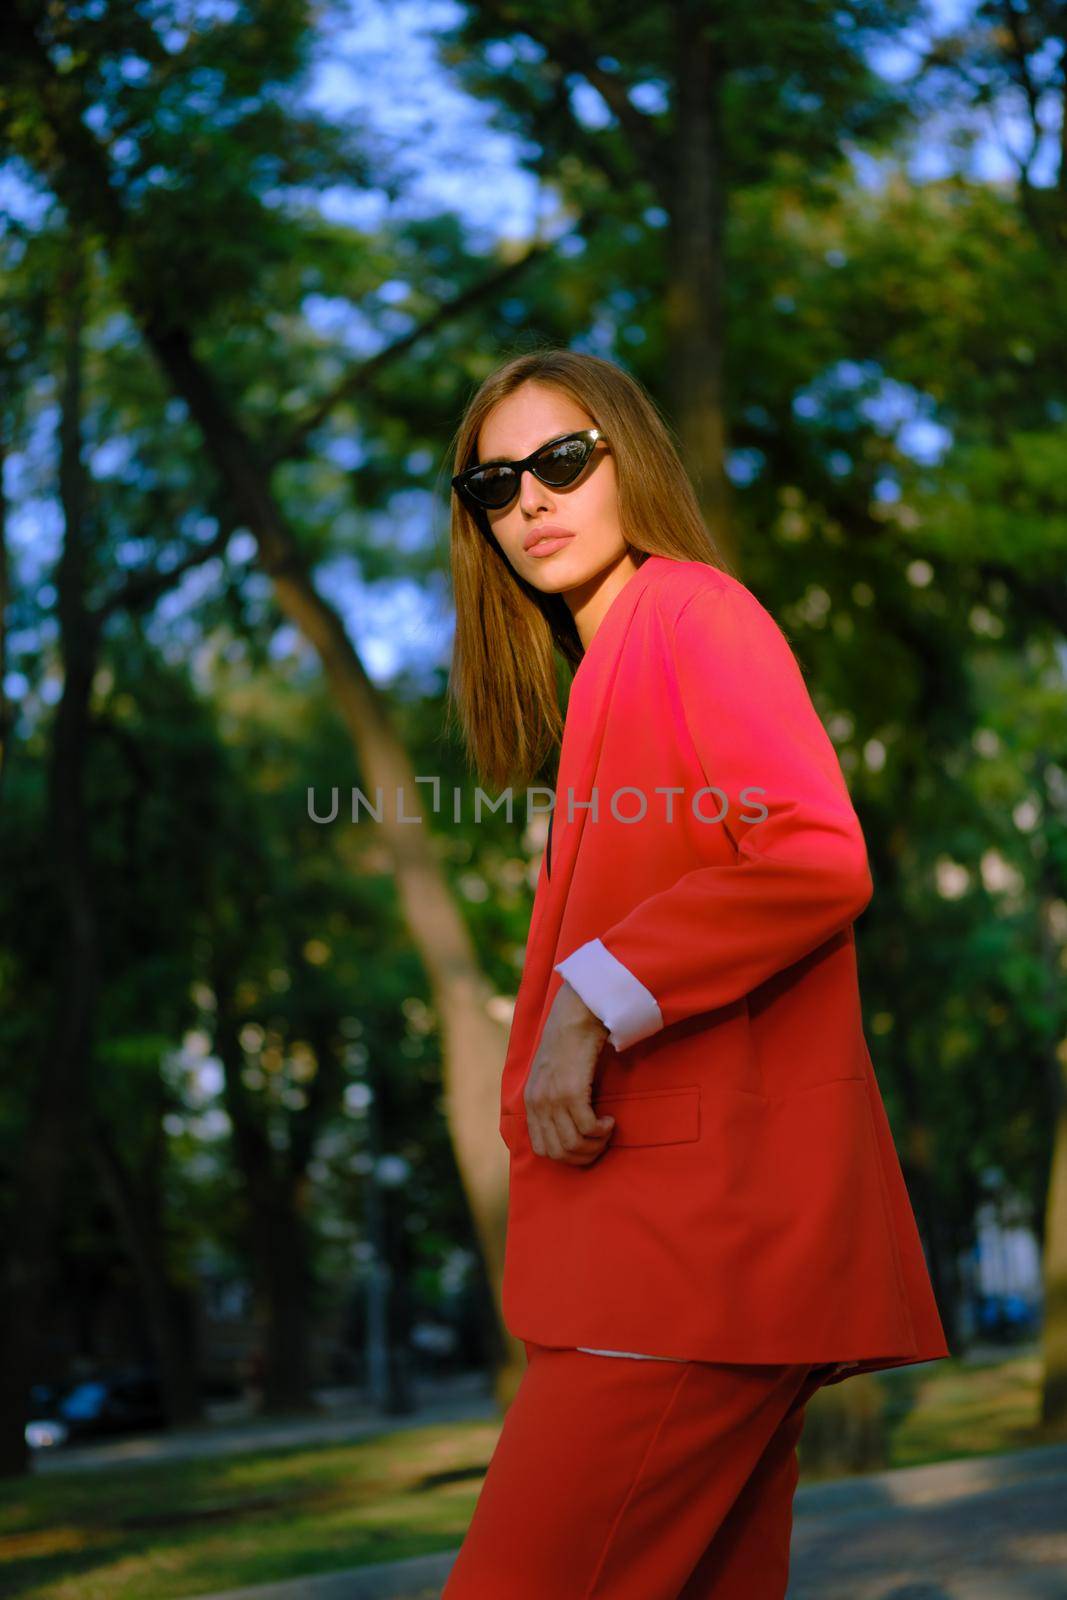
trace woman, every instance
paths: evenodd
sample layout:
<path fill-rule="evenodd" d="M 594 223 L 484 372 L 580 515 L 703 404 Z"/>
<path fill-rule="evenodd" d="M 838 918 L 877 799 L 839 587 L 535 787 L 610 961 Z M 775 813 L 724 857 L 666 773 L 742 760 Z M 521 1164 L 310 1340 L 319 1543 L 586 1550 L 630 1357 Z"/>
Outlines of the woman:
<path fill-rule="evenodd" d="M 502 1081 L 500 1129 L 511 1155 L 503 1312 L 528 1359 L 442 1600 L 781 1600 L 787 1586 L 797 1441 L 810 1394 L 853 1373 L 941 1358 L 949 1353 L 862 1028 L 852 925 L 873 893 L 864 842 L 836 757 L 787 640 L 768 612 L 717 556 L 667 431 L 645 391 L 613 363 L 563 349 L 522 355 L 489 376 L 471 402 L 457 438 L 452 564 L 458 616 L 452 691 L 482 781 L 529 780 L 559 735 L 553 651 L 573 664 L 556 793 Z"/>

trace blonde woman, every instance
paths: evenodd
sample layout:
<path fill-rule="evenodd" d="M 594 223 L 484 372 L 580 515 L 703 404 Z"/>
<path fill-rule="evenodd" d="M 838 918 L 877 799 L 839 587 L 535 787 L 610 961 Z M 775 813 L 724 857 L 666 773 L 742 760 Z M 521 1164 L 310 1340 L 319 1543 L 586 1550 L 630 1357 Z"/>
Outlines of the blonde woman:
<path fill-rule="evenodd" d="M 797 1445 L 806 1402 L 822 1383 L 949 1354 L 862 1027 L 852 926 L 873 894 L 864 841 L 836 756 L 787 639 L 762 603 L 719 559 L 670 436 L 647 393 L 616 364 L 567 350 L 539 350 L 506 362 L 479 387 L 457 433 L 451 555 L 457 622 L 451 689 L 473 763 L 486 786 L 529 781 L 560 742 L 555 798 L 501 1086 L 500 1130 L 511 1156 L 503 1313 L 528 1358 L 442 1600 L 782 1600 L 787 1588 Z M 556 692 L 556 651 L 574 668 L 562 730 Z"/>

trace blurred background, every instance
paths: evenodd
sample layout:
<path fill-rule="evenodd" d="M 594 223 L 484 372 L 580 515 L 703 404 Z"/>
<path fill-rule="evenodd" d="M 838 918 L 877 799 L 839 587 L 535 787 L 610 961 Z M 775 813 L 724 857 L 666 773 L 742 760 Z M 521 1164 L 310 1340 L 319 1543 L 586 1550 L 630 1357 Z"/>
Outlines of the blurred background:
<path fill-rule="evenodd" d="M 992 1458 L 1029 1485 L 1067 1485 L 1067 14 L 1059 0 L 766 0 L 758 9 L 712 0 L 489 0 L 7 0 L 0 48 L 0 1594 L 165 1600 L 290 1579 L 411 1560 L 412 1584 L 462 1540 L 523 1357 L 498 1316 L 507 1183 L 497 1092 L 548 817 L 474 809 L 475 784 L 447 718 L 449 443 L 476 384 L 509 355 L 550 343 L 601 354 L 634 372 L 662 406 L 720 544 L 789 633 L 843 766 L 867 839 L 876 894 L 856 929 L 866 1027 L 953 1358 L 855 1379 L 815 1396 L 801 1446 L 802 1486 Z M 915 1593 L 814 1574 L 798 1514 L 799 1579 L 822 1597 Z M 1041 1581 L 1067 1581 L 1063 1514 L 1027 1546 Z M 410 826 L 357 804 L 404 785 Z"/>

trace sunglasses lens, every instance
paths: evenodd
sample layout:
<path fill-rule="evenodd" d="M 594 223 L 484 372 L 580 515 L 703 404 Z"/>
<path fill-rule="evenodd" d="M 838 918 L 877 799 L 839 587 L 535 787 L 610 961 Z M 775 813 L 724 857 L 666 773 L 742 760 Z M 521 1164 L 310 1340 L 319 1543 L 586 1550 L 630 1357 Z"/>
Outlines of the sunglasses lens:
<path fill-rule="evenodd" d="M 482 505 L 491 508 L 498 508 L 506 505 L 513 496 L 516 488 L 516 473 L 508 466 L 489 465 L 476 473 L 466 480 L 468 489 L 474 498 Z"/>
<path fill-rule="evenodd" d="M 570 438 L 551 444 L 537 459 L 537 472 L 543 481 L 553 486 L 562 486 L 573 480 L 579 473 L 589 456 L 591 447 L 587 441 L 581 438 Z"/>

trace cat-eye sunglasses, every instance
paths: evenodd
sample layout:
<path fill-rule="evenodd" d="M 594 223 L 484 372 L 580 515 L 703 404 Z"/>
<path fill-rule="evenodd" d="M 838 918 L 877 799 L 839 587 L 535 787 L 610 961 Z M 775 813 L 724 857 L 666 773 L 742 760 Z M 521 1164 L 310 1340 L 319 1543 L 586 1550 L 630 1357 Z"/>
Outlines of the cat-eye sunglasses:
<path fill-rule="evenodd" d="M 523 460 L 486 462 L 469 467 L 452 478 L 451 483 L 456 492 L 480 509 L 501 509 L 508 505 L 518 491 L 523 471 L 530 470 L 542 483 L 559 489 L 571 484 L 585 467 L 598 441 L 607 444 L 599 428 L 590 428 L 571 433 L 545 443 Z"/>

